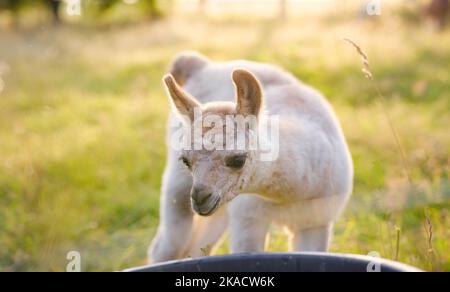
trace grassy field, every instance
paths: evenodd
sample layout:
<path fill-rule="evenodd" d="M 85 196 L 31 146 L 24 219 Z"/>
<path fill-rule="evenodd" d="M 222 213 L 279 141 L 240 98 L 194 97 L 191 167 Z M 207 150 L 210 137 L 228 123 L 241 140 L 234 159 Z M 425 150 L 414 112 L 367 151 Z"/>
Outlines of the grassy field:
<path fill-rule="evenodd" d="M 157 227 L 160 182 L 165 160 L 165 121 L 169 108 L 160 80 L 172 56 L 181 50 L 196 49 L 217 60 L 242 58 L 278 64 L 326 94 L 340 117 L 354 157 L 356 171 L 354 195 L 348 208 L 336 227 L 332 252 L 366 254 L 375 251 L 385 258 L 398 260 L 427 270 L 450 271 L 450 167 L 450 74 L 450 32 L 432 32 L 415 24 L 407 23 L 394 15 L 374 21 L 329 15 L 320 19 L 299 18 L 282 22 L 269 19 L 217 18 L 201 21 L 192 17 L 163 19 L 156 22 L 107 27 L 66 26 L 57 29 L 49 27 L 0 31 L 0 74 L 5 86 L 0 96 L 0 271 L 65 270 L 67 251 L 81 251 L 83 271 L 117 270 L 145 263 L 146 248 Z M 397 131 L 404 149 L 412 182 L 407 181 L 400 154 L 372 84 L 361 73 L 359 56 L 342 39 L 350 36 L 368 51 L 374 73 L 386 98 L 385 106 Z M 286 239 L 278 228 L 273 227 L 270 250 L 286 250 Z M 219 250 L 226 253 L 226 245 Z"/>

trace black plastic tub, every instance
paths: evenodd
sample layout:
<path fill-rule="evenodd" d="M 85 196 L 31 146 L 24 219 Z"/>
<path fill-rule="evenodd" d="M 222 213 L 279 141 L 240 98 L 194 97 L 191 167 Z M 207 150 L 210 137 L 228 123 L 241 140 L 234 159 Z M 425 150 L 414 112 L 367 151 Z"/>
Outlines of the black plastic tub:
<path fill-rule="evenodd" d="M 126 270 L 126 272 L 366 272 L 370 271 L 387 272 L 421 272 L 418 269 L 399 263 L 377 258 L 365 256 L 318 253 L 266 253 L 262 254 L 244 254 L 207 257 L 195 259 L 177 261 Z"/>

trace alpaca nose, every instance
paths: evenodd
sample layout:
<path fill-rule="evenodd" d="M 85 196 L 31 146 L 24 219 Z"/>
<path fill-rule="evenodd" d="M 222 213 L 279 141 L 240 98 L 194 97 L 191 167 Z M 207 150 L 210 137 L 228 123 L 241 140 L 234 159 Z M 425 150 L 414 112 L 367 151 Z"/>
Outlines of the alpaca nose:
<path fill-rule="evenodd" d="M 191 197 L 194 203 L 198 205 L 202 205 L 212 196 L 212 192 L 209 191 L 208 188 L 207 188 L 203 186 L 194 186 L 191 193 Z"/>

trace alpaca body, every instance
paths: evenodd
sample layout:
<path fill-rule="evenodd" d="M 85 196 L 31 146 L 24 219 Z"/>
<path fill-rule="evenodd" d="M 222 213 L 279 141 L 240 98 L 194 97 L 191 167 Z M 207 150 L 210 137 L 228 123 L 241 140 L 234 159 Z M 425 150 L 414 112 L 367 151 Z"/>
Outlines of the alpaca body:
<path fill-rule="evenodd" d="M 203 103 L 234 100 L 236 90 L 229 78 L 235 69 L 242 68 L 252 73 L 259 81 L 263 92 L 264 104 L 264 114 L 262 118 L 275 115 L 279 117 L 279 157 L 274 161 L 259 161 L 247 178 L 249 182 L 240 194 L 210 217 L 201 217 L 192 212 L 190 195 L 194 183 L 191 175 L 179 161 L 180 152 L 169 148 L 168 162 L 164 176 L 161 203 L 161 221 L 158 233 L 149 251 L 150 262 L 158 262 L 190 256 L 196 257 L 209 253 L 228 226 L 230 231 L 231 251 L 235 253 L 264 251 L 266 237 L 270 223 L 285 226 L 291 235 L 290 249 L 298 251 L 327 251 L 333 225 L 345 205 L 352 191 L 353 170 L 351 158 L 338 121 L 330 105 L 318 92 L 301 83 L 290 74 L 274 66 L 244 61 L 213 63 L 195 54 L 182 54 L 175 61 L 171 71 L 179 83 L 183 83 L 184 90 Z M 170 136 L 175 130 L 170 122 L 168 132 Z M 170 120 L 179 119 L 177 115 L 171 115 Z"/>

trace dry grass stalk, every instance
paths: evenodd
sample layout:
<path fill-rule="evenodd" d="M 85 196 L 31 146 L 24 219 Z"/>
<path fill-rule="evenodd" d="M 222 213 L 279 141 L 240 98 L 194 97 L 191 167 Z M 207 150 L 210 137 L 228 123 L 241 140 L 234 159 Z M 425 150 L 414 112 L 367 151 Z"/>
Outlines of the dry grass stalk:
<path fill-rule="evenodd" d="M 404 150 L 400 141 L 399 136 L 392 122 L 392 120 L 386 108 L 386 101 L 384 95 L 383 95 L 379 86 L 375 79 L 370 67 L 370 64 L 368 56 L 360 46 L 355 42 L 349 38 L 345 38 L 342 40 L 348 43 L 354 47 L 361 58 L 363 65 L 362 71 L 367 79 L 371 80 L 373 83 L 377 92 L 377 95 L 387 120 L 392 133 L 401 156 L 402 162 L 404 167 L 405 175 L 406 175 L 410 185 L 412 185 L 412 180 L 410 174 L 409 167 Z"/>
<path fill-rule="evenodd" d="M 203 256 L 209 256 L 211 253 L 213 246 L 209 244 L 208 245 L 202 248 L 200 248 L 201 252 Z"/>
<path fill-rule="evenodd" d="M 358 53 L 361 57 L 362 62 L 364 67 L 362 69 L 363 74 L 364 72 L 365 77 L 371 80 L 374 80 L 374 78 L 370 68 L 370 64 L 369 61 L 368 56 L 362 49 L 359 45 L 358 45 L 352 40 L 348 38 L 344 38 L 343 40 L 351 45 L 356 49 Z"/>
<path fill-rule="evenodd" d="M 396 244 L 396 248 L 395 261 L 398 261 L 399 260 L 400 246 L 401 233 L 401 229 L 398 227 L 396 227 L 397 239 Z"/>
<path fill-rule="evenodd" d="M 434 253 L 433 244 L 433 237 L 434 235 L 433 230 L 433 226 L 431 220 L 427 211 L 425 209 L 425 219 L 426 217 L 425 226 L 425 230 L 427 235 L 428 245 L 428 251 L 431 255 L 432 254 Z"/>
<path fill-rule="evenodd" d="M 430 262 L 432 266 L 432 270 L 435 270 L 436 266 L 436 260 L 435 253 L 433 245 L 434 234 L 433 227 L 428 211 L 425 209 L 424 213 L 425 217 L 424 227 L 427 237 L 428 249 L 428 253 L 430 257 Z"/>

